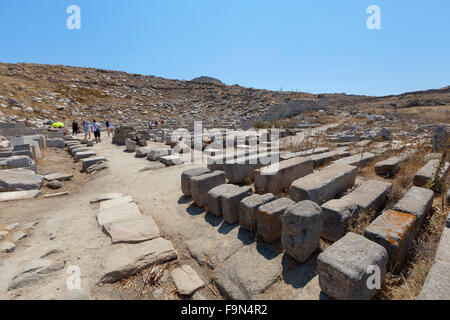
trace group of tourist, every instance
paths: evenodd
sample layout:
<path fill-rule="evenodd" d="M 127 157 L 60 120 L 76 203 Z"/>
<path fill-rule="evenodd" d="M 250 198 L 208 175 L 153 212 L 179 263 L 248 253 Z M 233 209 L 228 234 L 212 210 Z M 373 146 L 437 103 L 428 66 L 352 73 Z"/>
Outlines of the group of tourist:
<path fill-rule="evenodd" d="M 89 120 L 83 120 L 82 124 L 81 126 L 85 136 L 85 139 L 91 139 L 91 134 L 95 135 L 94 136 L 95 142 L 97 143 L 101 142 L 101 129 L 102 127 L 100 123 L 94 119 L 91 123 Z M 77 134 L 81 133 L 79 123 L 75 120 L 73 120 L 72 125 L 72 131 L 74 135 Z M 112 133 L 113 135 L 114 127 L 112 121 L 108 120 L 106 122 L 106 127 L 108 135 L 110 137 Z"/>
<path fill-rule="evenodd" d="M 152 120 L 149 120 L 148 123 L 148 129 L 151 130 L 154 128 L 158 128 L 159 123 L 161 128 L 162 128 L 164 124 L 164 120 L 162 119 L 158 120 L 160 121 L 156 120 L 152 122 Z"/>

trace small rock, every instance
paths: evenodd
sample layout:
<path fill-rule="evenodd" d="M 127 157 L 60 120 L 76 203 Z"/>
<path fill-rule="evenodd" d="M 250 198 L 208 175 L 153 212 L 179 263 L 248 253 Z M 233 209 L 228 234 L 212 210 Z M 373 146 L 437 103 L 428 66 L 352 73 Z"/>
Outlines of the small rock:
<path fill-rule="evenodd" d="M 54 190 L 59 189 L 62 187 L 62 183 L 60 181 L 54 180 L 55 181 L 50 181 L 52 182 L 47 183 L 47 187 Z"/>
<path fill-rule="evenodd" d="M 192 300 L 206 300 L 206 299 L 202 294 L 197 291 L 197 293 L 196 291 L 192 297 Z"/>
<path fill-rule="evenodd" d="M 161 288 L 159 288 L 157 289 L 152 292 L 152 296 L 157 299 L 161 298 L 163 296 L 164 292 L 165 291 Z"/>
<path fill-rule="evenodd" d="M 0 252 L 4 252 L 9 253 L 13 252 L 15 250 L 16 246 L 14 243 L 9 242 L 5 242 L 0 244 Z"/>
<path fill-rule="evenodd" d="M 1 240 L 10 233 L 7 231 L 0 231 L 0 240 Z"/>
<path fill-rule="evenodd" d="M 33 229 L 34 226 L 38 224 L 38 221 L 32 221 L 34 222 L 27 223 L 24 225 L 22 230 L 24 231 L 28 230 Z"/>
<path fill-rule="evenodd" d="M 11 240 L 15 243 L 25 238 L 26 236 L 27 238 L 27 234 L 23 233 L 25 232 L 19 231 L 17 232 L 16 232 L 12 235 Z"/>
<path fill-rule="evenodd" d="M 174 270 L 170 273 L 174 281 L 179 294 L 183 295 L 188 296 L 192 295 L 196 290 L 204 286 L 204 283 L 193 269 L 188 265 L 184 265 Z"/>
<path fill-rule="evenodd" d="M 19 227 L 21 225 L 18 223 L 13 223 L 15 224 L 11 224 L 6 227 L 7 232 L 8 231 L 11 231 Z"/>

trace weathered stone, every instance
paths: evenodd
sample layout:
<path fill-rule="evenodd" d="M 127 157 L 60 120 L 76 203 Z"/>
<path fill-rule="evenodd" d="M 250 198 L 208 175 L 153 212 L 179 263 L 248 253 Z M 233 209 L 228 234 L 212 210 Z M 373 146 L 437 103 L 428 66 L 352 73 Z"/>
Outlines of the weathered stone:
<path fill-rule="evenodd" d="M 172 151 L 171 149 L 160 149 L 158 150 L 151 150 L 148 154 L 147 159 L 151 161 L 157 161 L 161 158 L 160 157 L 171 155 Z"/>
<path fill-rule="evenodd" d="M 387 210 L 373 221 L 366 229 L 364 233 L 365 237 L 381 245 L 387 250 L 389 258 L 388 261 L 388 265 L 392 267 L 396 271 L 400 270 L 406 258 L 407 253 L 414 236 L 416 225 L 416 217 L 412 214 L 390 210 Z"/>
<path fill-rule="evenodd" d="M 393 176 L 399 171 L 399 167 L 400 165 L 408 160 L 409 156 L 405 155 L 406 156 L 395 156 L 379 162 L 375 164 L 374 168 L 376 173 L 377 174 L 381 176 L 388 176 L 392 177 Z"/>
<path fill-rule="evenodd" d="M 288 190 L 293 181 L 309 174 L 313 173 L 313 160 L 302 158 L 292 158 L 273 165 L 266 166 L 256 170 L 254 176 L 255 183 L 255 188 L 258 192 L 271 193 L 278 196 L 282 191 Z"/>
<path fill-rule="evenodd" d="M 106 224 L 105 224 L 102 229 L 110 236 L 113 244 L 118 243 L 137 243 L 145 241 L 154 239 L 158 237 L 160 232 L 158 227 L 155 222 L 151 216 L 139 216 Z"/>
<path fill-rule="evenodd" d="M 99 226 L 102 226 L 106 224 L 137 217 L 141 216 L 140 211 L 135 202 L 126 203 L 120 204 L 110 208 L 104 209 L 100 209 L 100 211 L 97 215 L 97 221 Z"/>
<path fill-rule="evenodd" d="M 385 204 L 389 193 L 392 189 L 392 184 L 376 180 L 369 180 L 364 182 L 355 190 L 339 199 L 333 199 L 322 204 L 324 226 L 322 232 L 322 238 L 332 241 L 336 241 L 344 235 L 349 223 L 358 216 L 361 210 L 374 212 L 378 212 Z"/>
<path fill-rule="evenodd" d="M 368 283 L 369 277 L 373 275 L 373 266 L 379 267 L 382 286 L 385 278 L 388 255 L 386 249 L 378 244 L 350 231 L 348 234 L 333 244 L 318 256 L 317 271 L 318 269 L 320 287 L 324 293 L 333 298 L 339 300 L 370 300 L 379 290 L 369 288 Z"/>
<path fill-rule="evenodd" d="M 23 271 L 13 278 L 11 283 L 8 289 L 8 291 L 19 289 L 26 286 L 34 283 L 48 276 L 52 273 L 60 270 L 64 268 L 65 264 L 64 262 L 55 262 L 43 259 L 33 261 L 23 269 Z"/>
<path fill-rule="evenodd" d="M 346 151 L 346 148 L 341 148 L 332 151 L 314 155 L 310 156 L 310 158 L 313 162 L 314 168 L 321 166 L 327 162 L 332 160 L 341 158 L 342 157 L 347 157 L 351 155 L 350 151 Z"/>
<path fill-rule="evenodd" d="M 54 181 L 51 181 L 47 183 L 47 187 L 54 190 L 60 189 L 62 187 L 62 183 L 61 182 L 57 180 L 52 180 Z"/>
<path fill-rule="evenodd" d="M 0 194 L 0 202 L 5 202 L 9 201 L 22 200 L 35 198 L 39 196 L 42 192 L 43 191 L 37 190 L 30 190 L 28 191 L 22 191 L 2 192 Z"/>
<path fill-rule="evenodd" d="M 222 203 L 222 198 L 224 194 L 231 191 L 239 188 L 238 186 L 231 184 L 224 184 L 217 186 L 208 191 L 208 195 L 206 207 L 208 212 L 209 212 L 219 217 L 223 216 Z"/>
<path fill-rule="evenodd" d="M 113 199 L 102 201 L 99 206 L 100 211 L 103 210 L 115 207 L 115 206 L 127 203 L 131 203 L 135 201 L 134 200 L 133 197 L 129 196 L 121 196 L 119 197 L 114 197 Z"/>
<path fill-rule="evenodd" d="M 259 154 L 242 157 L 235 160 L 227 161 L 224 165 L 224 171 L 226 176 L 230 183 L 239 184 L 252 182 L 254 177 L 254 170 L 270 164 L 278 163 L 279 159 L 279 153 L 262 153 L 264 154 Z"/>
<path fill-rule="evenodd" d="M 0 192 L 9 191 L 18 191 L 35 190 L 39 189 L 42 185 L 43 181 L 43 177 L 34 173 L 33 171 L 22 169 L 11 169 L 9 170 L 0 170 Z"/>
<path fill-rule="evenodd" d="M 340 159 L 334 161 L 333 163 L 337 163 L 341 164 L 352 165 L 360 167 L 366 166 L 367 164 L 375 158 L 375 154 L 370 152 L 365 152 L 363 153 L 354 155 Z"/>
<path fill-rule="evenodd" d="M 131 152 L 135 152 L 137 147 L 136 141 L 134 141 L 128 138 L 125 139 L 126 151 Z"/>
<path fill-rule="evenodd" d="M 133 275 L 151 266 L 163 263 L 177 258 L 177 254 L 171 242 L 162 238 L 158 238 L 156 239 L 133 245 L 119 244 L 107 248 L 103 255 L 102 265 L 103 269 L 100 281 L 104 283 L 113 283 Z"/>
<path fill-rule="evenodd" d="M 148 153 L 152 150 L 148 147 L 141 147 L 136 150 L 136 156 L 139 157 L 147 157 Z"/>
<path fill-rule="evenodd" d="M 48 181 L 55 181 L 53 180 L 62 181 L 67 181 L 72 179 L 73 178 L 73 174 L 55 173 L 53 174 L 51 174 L 43 176 L 44 179 Z"/>
<path fill-rule="evenodd" d="M 252 232 L 256 234 L 257 213 L 260 206 L 272 201 L 275 200 L 275 196 L 270 193 L 262 195 L 256 194 L 247 197 L 241 200 L 239 204 L 239 222 L 240 226 L 244 229 Z"/>
<path fill-rule="evenodd" d="M 1 242 L 0 245 L 0 253 L 6 252 L 4 253 L 10 253 L 14 251 L 16 247 L 16 245 L 14 243 L 10 242 Z"/>
<path fill-rule="evenodd" d="M 10 233 L 7 231 L 0 231 L 0 240 L 1 240 Z"/>
<path fill-rule="evenodd" d="M 97 154 L 93 151 L 83 151 L 81 152 L 77 152 L 74 154 L 74 158 L 77 160 L 85 159 L 96 155 Z"/>
<path fill-rule="evenodd" d="M 206 206 L 208 199 L 208 191 L 217 186 L 225 183 L 225 175 L 223 171 L 215 171 L 210 173 L 192 177 L 190 181 L 191 191 L 194 202 L 200 207 Z"/>
<path fill-rule="evenodd" d="M 63 148 L 65 147 L 65 143 L 64 139 L 55 138 L 53 139 L 45 139 L 46 147 Z"/>
<path fill-rule="evenodd" d="M 436 252 L 434 260 L 435 263 L 445 263 L 449 264 L 449 269 L 450 267 L 450 228 L 445 227 L 443 231 L 440 240 L 437 251 Z"/>
<path fill-rule="evenodd" d="M 323 224 L 322 209 L 314 202 L 307 200 L 293 205 L 287 208 L 284 213 L 282 219 L 282 229 L 281 242 L 287 253 L 296 260 L 302 263 L 309 259 L 309 258 L 319 247 L 320 235 L 322 230 Z"/>
<path fill-rule="evenodd" d="M 432 206 L 434 198 L 434 192 L 428 189 L 421 188 L 412 186 L 407 193 L 393 208 L 393 210 L 403 212 L 410 213 L 416 216 L 417 220 L 417 230 L 420 229 L 426 214 L 429 212 Z"/>
<path fill-rule="evenodd" d="M 221 196 L 223 218 L 226 222 L 230 224 L 234 224 L 238 223 L 239 219 L 239 204 L 241 200 L 248 196 L 252 194 L 252 187 L 248 186 L 244 186 L 227 192 Z"/>
<path fill-rule="evenodd" d="M 98 162 L 102 161 L 106 161 L 106 158 L 104 157 L 97 157 L 95 158 L 82 159 L 81 162 L 83 171 L 84 170 L 85 170 L 91 166 L 97 163 Z"/>
<path fill-rule="evenodd" d="M 449 132 L 445 126 L 438 126 L 434 129 L 433 136 L 433 145 L 432 152 L 441 152 L 445 150 L 445 148 L 448 148 L 448 143 L 450 136 Z"/>
<path fill-rule="evenodd" d="M 417 299 L 418 300 L 450 300 L 450 264 L 438 262 L 433 264 L 429 271 L 427 278 L 423 287 Z"/>
<path fill-rule="evenodd" d="M 245 246 L 224 262 L 217 270 L 218 276 L 216 283 L 219 289 L 225 297 L 235 300 L 240 300 L 253 299 L 259 294 L 263 292 L 273 285 L 282 273 L 282 254 L 273 250 L 271 246 L 262 243 L 254 244 Z"/>
<path fill-rule="evenodd" d="M 171 271 L 171 275 L 174 281 L 176 287 L 179 294 L 186 296 L 190 296 L 197 290 L 205 285 L 205 284 L 200 278 L 196 272 L 188 265 L 182 265 L 182 266 Z"/>
<path fill-rule="evenodd" d="M 431 160 L 415 174 L 414 179 L 414 185 L 419 187 L 423 187 L 425 186 L 437 175 L 440 177 L 442 177 L 448 172 L 449 168 L 449 164 L 447 161 L 444 165 L 442 169 L 441 167 L 439 174 L 437 172 L 439 168 L 440 160 L 434 159 L 436 160 Z"/>
<path fill-rule="evenodd" d="M 289 191 L 290 198 L 297 202 L 304 200 L 311 200 L 319 204 L 323 203 L 334 198 L 337 195 L 344 192 L 354 185 L 356 177 L 358 171 L 357 167 L 343 164 L 333 164 L 316 173 L 311 174 L 296 180 L 292 184 Z"/>
<path fill-rule="evenodd" d="M 183 163 L 182 157 L 181 159 L 180 157 L 173 155 L 167 155 L 169 156 L 164 156 L 159 158 L 159 161 L 167 166 L 179 165 Z"/>
<path fill-rule="evenodd" d="M 29 156 L 11 156 L 11 157 L 0 159 L 0 165 L 1 169 L 8 169 L 25 168 L 31 166 L 31 161 Z"/>
<path fill-rule="evenodd" d="M 262 238 L 265 243 L 271 243 L 275 241 L 280 239 L 282 231 L 282 217 L 284 212 L 287 208 L 296 203 L 289 199 L 285 198 L 281 198 L 263 205 L 259 207 L 257 217 L 257 235 Z"/>
<path fill-rule="evenodd" d="M 27 234 L 21 231 L 18 231 L 13 234 L 12 234 L 11 238 L 10 238 L 12 242 L 16 243 L 21 240 L 27 237 Z"/>
<path fill-rule="evenodd" d="M 196 168 L 192 169 L 184 170 L 181 176 L 181 186 L 183 194 L 187 197 L 191 197 L 191 192 L 190 181 L 192 177 L 201 175 L 206 174 L 211 172 L 209 169 L 205 168 Z"/>

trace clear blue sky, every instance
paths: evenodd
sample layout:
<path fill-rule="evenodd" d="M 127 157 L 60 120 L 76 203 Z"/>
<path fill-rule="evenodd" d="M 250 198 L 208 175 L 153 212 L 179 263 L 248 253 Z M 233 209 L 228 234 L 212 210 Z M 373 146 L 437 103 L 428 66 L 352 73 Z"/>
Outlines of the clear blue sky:
<path fill-rule="evenodd" d="M 26 62 L 93 67 L 188 80 L 201 75 L 213 76 L 228 84 L 238 84 L 248 87 L 278 90 L 296 90 L 314 93 L 339 92 L 373 95 L 395 94 L 410 91 L 450 86 L 450 0 L 299 0 L 286 1 L 246 0 L 70 0 L 17 0 L 11 1 L 1 0 L 0 5 L 0 62 Z M 81 30 L 70 30 L 66 28 L 67 8 L 71 3 L 81 7 Z M 368 30 L 366 25 L 368 5 L 377 4 L 381 9 L 381 30 Z"/>

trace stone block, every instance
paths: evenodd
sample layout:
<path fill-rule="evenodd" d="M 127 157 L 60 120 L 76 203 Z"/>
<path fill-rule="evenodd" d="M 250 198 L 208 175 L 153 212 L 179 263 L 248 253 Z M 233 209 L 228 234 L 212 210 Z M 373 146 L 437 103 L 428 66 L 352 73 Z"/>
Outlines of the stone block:
<path fill-rule="evenodd" d="M 350 232 L 342 238 L 333 244 L 318 256 L 317 265 L 320 287 L 325 294 L 337 300 L 369 300 L 376 295 L 379 290 L 368 286 L 369 279 L 373 274 L 373 266 L 379 267 L 382 286 L 385 278 L 388 255 L 386 249 L 378 244 L 354 233 Z"/>
<path fill-rule="evenodd" d="M 282 217 L 285 210 L 289 207 L 296 203 L 290 199 L 284 198 L 280 198 L 259 207 L 257 217 L 257 235 L 265 242 L 270 244 L 281 238 L 282 230 Z"/>
<path fill-rule="evenodd" d="M 315 173 L 310 174 L 294 181 L 290 187 L 289 194 L 290 198 L 297 202 L 305 200 L 310 200 L 320 204 L 332 199 L 337 195 L 346 191 L 354 185 L 356 177 L 358 171 L 357 167 L 343 164 L 333 164 Z"/>
<path fill-rule="evenodd" d="M 234 224 L 238 223 L 239 219 L 239 204 L 241 200 L 247 197 L 252 194 L 252 187 L 248 186 L 244 186 L 239 188 L 225 192 L 221 198 L 222 204 L 222 209 L 223 217 L 226 222 L 230 224 Z"/>
<path fill-rule="evenodd" d="M 322 231 L 323 224 L 322 209 L 314 202 L 307 200 L 298 203 L 287 208 L 284 213 L 282 219 L 282 229 L 281 242 L 287 253 L 296 260 L 301 263 L 306 262 L 309 258 L 319 247 L 320 236 Z"/>
<path fill-rule="evenodd" d="M 288 190 L 294 180 L 298 179 L 307 175 L 313 173 L 313 160 L 302 158 L 293 158 L 280 162 L 274 166 L 269 165 L 256 170 L 254 174 L 255 188 L 258 193 L 271 193 L 278 196 L 281 192 Z"/>
<path fill-rule="evenodd" d="M 240 188 L 238 186 L 231 184 L 222 184 L 220 185 L 215 187 L 208 191 L 207 206 L 206 204 L 207 210 L 207 211 L 215 215 L 220 217 L 223 215 L 222 204 L 222 198 L 226 193 Z"/>
<path fill-rule="evenodd" d="M 189 197 L 191 196 L 191 192 L 190 181 L 192 177 L 201 175 L 206 174 L 211 172 L 209 169 L 205 168 L 196 168 L 192 169 L 184 170 L 181 176 L 181 187 L 182 191 L 185 196 Z"/>
<path fill-rule="evenodd" d="M 241 200 L 239 204 L 239 222 L 240 226 L 244 229 L 252 232 L 256 235 L 256 221 L 258 210 L 260 206 L 275 200 L 275 196 L 270 193 L 262 195 L 256 194 L 247 197 Z"/>
<path fill-rule="evenodd" d="M 194 201 L 199 207 L 203 207 L 207 204 L 208 196 L 208 192 L 213 188 L 226 182 L 225 177 L 225 173 L 222 171 L 214 171 L 214 172 L 198 176 L 192 177 L 190 183 L 192 196 Z"/>
<path fill-rule="evenodd" d="M 393 210 L 403 212 L 410 213 L 416 216 L 417 220 L 417 228 L 420 229 L 426 215 L 430 210 L 432 206 L 434 198 L 434 192 L 428 189 L 413 186 L 407 193 L 393 208 Z"/>

